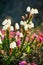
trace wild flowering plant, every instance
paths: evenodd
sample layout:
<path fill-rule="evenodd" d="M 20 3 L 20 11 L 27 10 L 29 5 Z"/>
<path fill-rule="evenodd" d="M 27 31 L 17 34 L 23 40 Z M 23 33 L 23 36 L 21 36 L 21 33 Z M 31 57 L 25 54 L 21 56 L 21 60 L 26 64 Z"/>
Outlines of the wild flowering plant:
<path fill-rule="evenodd" d="M 37 14 L 38 12 L 38 10 L 33 8 L 27 7 L 27 12 L 29 13 L 24 15 L 26 16 L 22 16 L 22 20 L 20 21 L 20 25 L 17 23 L 16 22 L 14 28 L 11 24 L 11 19 L 9 19 L 9 18 L 4 20 L 2 23 L 3 26 L 1 30 L 0 31 L 0 64 L 3 65 L 40 65 L 38 64 L 43 65 L 43 33 L 42 32 L 38 30 L 34 30 L 34 22 L 33 24 L 32 20 L 34 16 L 34 14 Z"/>

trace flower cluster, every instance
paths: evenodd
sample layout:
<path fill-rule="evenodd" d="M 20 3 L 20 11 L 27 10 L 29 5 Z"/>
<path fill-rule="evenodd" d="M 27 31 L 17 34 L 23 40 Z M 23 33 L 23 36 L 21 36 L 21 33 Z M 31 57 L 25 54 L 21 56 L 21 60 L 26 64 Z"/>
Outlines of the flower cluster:
<path fill-rule="evenodd" d="M 4 65 L 2 64 L 7 65 L 38 65 L 40 63 L 42 65 L 43 63 L 43 57 L 42 59 L 43 55 L 42 56 L 43 51 L 42 53 L 43 47 L 43 33 L 39 30 L 35 30 L 34 27 L 34 22 L 33 24 L 32 20 L 34 16 L 33 14 L 37 14 L 38 12 L 38 10 L 33 8 L 32 9 L 29 7 L 27 7 L 27 10 L 28 14 L 24 14 L 26 15 L 22 16 L 22 20 L 20 21 L 20 25 L 17 23 L 16 22 L 14 26 L 11 25 L 11 19 L 10 18 L 6 19 L 2 22 L 3 27 L 2 28 L 0 31 L 0 55 L 1 59 L 0 60 L 3 60 L 1 61 L 2 63 L 0 64 Z"/>
<path fill-rule="evenodd" d="M 30 12 L 30 14 L 37 14 L 38 13 L 38 9 L 36 9 L 32 8 L 32 9 L 29 7 L 27 7 L 27 12 Z"/>

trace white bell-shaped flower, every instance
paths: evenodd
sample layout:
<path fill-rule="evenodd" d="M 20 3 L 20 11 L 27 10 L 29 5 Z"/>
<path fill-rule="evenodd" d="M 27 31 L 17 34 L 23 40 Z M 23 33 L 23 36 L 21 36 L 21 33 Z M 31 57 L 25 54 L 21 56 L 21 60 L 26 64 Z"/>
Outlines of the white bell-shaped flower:
<path fill-rule="evenodd" d="M 31 23 L 31 27 L 34 28 L 34 23 Z"/>
<path fill-rule="evenodd" d="M 9 29 L 7 28 L 9 27 L 11 31 L 15 31 L 14 30 L 13 26 L 11 26 L 11 19 L 5 19 L 5 21 L 1 24 L 4 25 L 2 29 L 3 30 Z"/>
<path fill-rule="evenodd" d="M 7 28 L 6 24 L 5 26 L 2 27 L 2 30 L 6 30 Z"/>
<path fill-rule="evenodd" d="M 31 20 L 30 23 L 29 22 L 28 27 L 29 29 L 34 28 L 34 24 Z"/>
<path fill-rule="evenodd" d="M 12 41 L 14 42 L 10 43 L 10 48 L 15 48 L 16 46 L 16 42 Z"/>
<path fill-rule="evenodd" d="M 2 23 L 2 25 L 6 25 L 8 22 L 8 20 L 6 18 Z"/>
<path fill-rule="evenodd" d="M 11 25 L 11 19 L 5 19 L 2 23 L 2 25 L 7 25 L 7 24 Z"/>
<path fill-rule="evenodd" d="M 20 21 L 20 25 L 24 25 L 24 22 L 22 21 Z"/>
<path fill-rule="evenodd" d="M 14 27 L 12 25 L 10 28 L 11 31 L 14 31 Z"/>
<path fill-rule="evenodd" d="M 34 14 L 35 10 L 33 7 L 30 12 L 30 14 Z"/>
<path fill-rule="evenodd" d="M 7 24 L 11 25 L 11 19 L 8 19 L 8 23 Z"/>
<path fill-rule="evenodd" d="M 8 25 L 4 25 L 2 28 L 2 30 L 4 30 L 8 29 L 9 26 L 10 29 L 10 24 L 6 24 Z"/>
<path fill-rule="evenodd" d="M 21 37 L 23 37 L 23 33 L 21 31 L 20 36 Z"/>
<path fill-rule="evenodd" d="M 19 24 L 17 22 L 15 25 L 15 29 L 19 30 L 17 29 L 19 29 Z"/>
<path fill-rule="evenodd" d="M 28 30 L 28 26 L 27 23 L 24 27 L 25 30 Z"/>
<path fill-rule="evenodd" d="M 35 12 L 33 13 L 37 14 L 38 13 L 38 9 L 35 9 Z"/>

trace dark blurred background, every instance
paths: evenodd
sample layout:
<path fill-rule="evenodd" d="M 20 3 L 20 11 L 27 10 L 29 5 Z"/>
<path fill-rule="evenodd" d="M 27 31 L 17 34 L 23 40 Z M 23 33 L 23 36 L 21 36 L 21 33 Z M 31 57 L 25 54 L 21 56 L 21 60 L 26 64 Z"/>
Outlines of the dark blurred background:
<path fill-rule="evenodd" d="M 42 21 L 43 23 L 43 0 L 0 0 L 0 27 L 2 22 L 6 17 L 7 16 L 11 16 L 13 19 L 12 24 L 15 22 L 20 22 L 21 18 L 21 16 L 27 13 L 26 10 L 27 7 L 29 6 L 35 8 L 37 8 L 39 10 L 39 14 L 35 16 L 35 19 L 34 17 L 33 21 L 36 27 L 37 26 L 41 24 Z"/>

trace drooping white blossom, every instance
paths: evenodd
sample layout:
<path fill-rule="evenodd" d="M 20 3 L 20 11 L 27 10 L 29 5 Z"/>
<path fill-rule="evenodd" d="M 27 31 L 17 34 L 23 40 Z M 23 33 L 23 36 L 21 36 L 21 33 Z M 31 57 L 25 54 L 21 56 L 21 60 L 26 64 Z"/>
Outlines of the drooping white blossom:
<path fill-rule="evenodd" d="M 33 7 L 30 12 L 30 14 L 34 14 L 35 10 Z"/>
<path fill-rule="evenodd" d="M 2 30 L 6 30 L 7 28 L 6 24 L 5 26 L 2 27 Z"/>
<path fill-rule="evenodd" d="M 28 26 L 27 23 L 24 27 L 25 30 L 28 30 Z"/>
<path fill-rule="evenodd" d="M 24 22 L 22 21 L 20 21 L 20 25 L 24 25 Z"/>
<path fill-rule="evenodd" d="M 14 28 L 15 27 L 6 25 L 2 27 L 2 30 L 4 30 L 8 29 L 9 26 L 10 30 L 10 31 L 14 31 Z"/>
<path fill-rule="evenodd" d="M 30 14 L 37 14 L 38 13 L 38 9 L 36 9 L 32 8 L 30 12 Z"/>
<path fill-rule="evenodd" d="M 11 25 L 11 19 L 8 19 L 8 24 Z"/>
<path fill-rule="evenodd" d="M 2 29 L 3 30 L 9 29 L 7 28 L 9 27 L 11 31 L 15 31 L 14 30 L 13 26 L 11 26 L 11 19 L 5 19 L 2 23 L 3 26 Z"/>
<path fill-rule="evenodd" d="M 2 23 L 2 25 L 6 25 L 8 22 L 8 20 L 6 18 Z"/>
<path fill-rule="evenodd" d="M 25 30 L 28 30 L 27 22 L 25 21 L 21 21 L 21 23 L 19 24 L 23 25 Z"/>
<path fill-rule="evenodd" d="M 19 24 L 17 23 L 15 23 L 15 29 L 19 30 L 17 29 L 19 29 Z"/>
<path fill-rule="evenodd" d="M 34 24 L 31 20 L 28 25 L 28 27 L 29 29 L 34 28 Z"/>
<path fill-rule="evenodd" d="M 10 28 L 11 31 L 14 31 L 14 27 L 12 25 Z"/>
<path fill-rule="evenodd" d="M 37 14 L 38 13 L 38 9 L 35 9 L 35 12 L 33 13 Z"/>
<path fill-rule="evenodd" d="M 14 42 L 10 43 L 10 48 L 15 48 L 16 46 L 16 42 L 12 41 Z"/>
<path fill-rule="evenodd" d="M 7 24 L 3 26 L 2 29 L 3 30 L 9 29 L 7 28 L 9 27 L 10 29 L 10 24 Z"/>
<path fill-rule="evenodd" d="M 28 5 L 27 10 L 27 12 L 30 12 L 30 14 L 37 14 L 38 13 L 38 9 L 32 8 L 31 9 Z"/>
<path fill-rule="evenodd" d="M 2 23 L 2 25 L 8 25 L 6 24 L 11 25 L 11 19 L 5 19 Z"/>
<path fill-rule="evenodd" d="M 34 23 L 33 24 L 32 22 L 31 27 L 34 28 Z"/>
<path fill-rule="evenodd" d="M 23 37 L 23 33 L 21 31 L 20 36 L 21 37 Z"/>

